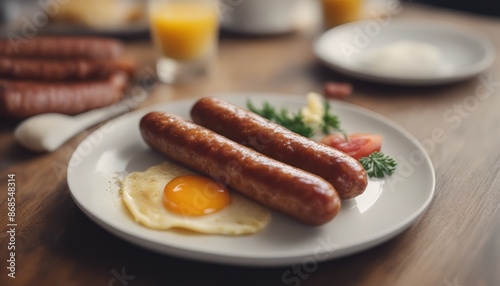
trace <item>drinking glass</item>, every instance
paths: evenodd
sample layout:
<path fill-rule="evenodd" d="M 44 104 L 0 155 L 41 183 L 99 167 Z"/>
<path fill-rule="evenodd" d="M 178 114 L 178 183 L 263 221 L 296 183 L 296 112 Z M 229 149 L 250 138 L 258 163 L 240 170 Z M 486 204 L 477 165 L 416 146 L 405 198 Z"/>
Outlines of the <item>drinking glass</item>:
<path fill-rule="evenodd" d="M 331 28 L 335 26 L 354 21 L 359 20 L 362 10 L 363 0 L 321 0 L 325 28 Z"/>
<path fill-rule="evenodd" d="M 190 80 L 209 71 L 216 54 L 218 35 L 219 20 L 216 0 L 150 0 L 148 7 L 152 38 L 159 55 L 157 62 L 157 74 L 160 80 L 166 83 L 172 83 L 185 82 Z"/>

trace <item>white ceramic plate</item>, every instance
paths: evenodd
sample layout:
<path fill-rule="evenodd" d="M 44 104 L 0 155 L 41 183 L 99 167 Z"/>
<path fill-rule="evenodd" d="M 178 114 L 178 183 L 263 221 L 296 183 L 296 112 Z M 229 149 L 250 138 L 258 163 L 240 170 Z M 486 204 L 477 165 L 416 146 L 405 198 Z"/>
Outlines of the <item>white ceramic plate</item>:
<path fill-rule="evenodd" d="M 441 23 L 391 19 L 387 24 L 373 20 L 355 22 L 339 26 L 328 31 L 319 37 L 314 46 L 315 53 L 322 62 L 333 69 L 351 76 L 367 80 L 391 84 L 426 85 L 442 84 L 466 79 L 478 74 L 490 66 L 495 58 L 495 52 L 490 41 L 478 34 L 461 27 L 448 26 Z M 366 63 L 366 59 L 372 56 L 373 52 L 399 41 L 408 41 L 424 43 L 432 46 L 439 50 L 441 54 L 440 60 L 436 62 L 435 69 L 411 73 L 394 72 L 390 73 L 371 68 Z"/>
<path fill-rule="evenodd" d="M 320 227 L 310 227 L 273 211 L 271 221 L 267 228 L 258 234 L 238 237 L 211 235 L 192 235 L 180 232 L 151 230 L 134 222 L 123 205 L 120 196 L 116 178 L 130 172 L 140 171 L 166 160 L 163 156 L 149 148 L 141 138 L 138 126 L 141 117 L 148 111 L 154 110 L 168 112 L 189 118 L 189 112 L 194 100 L 183 100 L 166 103 L 120 117 L 102 126 L 80 144 L 70 159 L 68 169 L 68 183 L 72 197 L 81 210 L 97 223 L 110 232 L 137 245 L 162 253 L 186 258 L 219 263 L 262 266 L 287 265 L 311 260 L 322 261 L 355 253 L 386 241 L 409 227 L 424 211 L 430 203 L 434 193 L 435 177 L 431 162 L 421 145 L 409 134 L 401 128 L 377 114 L 343 102 L 332 101 L 333 111 L 340 116 L 343 127 L 350 132 L 370 132 L 382 134 L 384 139 L 383 151 L 397 159 L 401 166 L 400 171 L 387 180 L 370 180 L 368 188 L 363 195 L 348 201 L 344 201 L 339 215 L 330 222 Z M 266 100 L 277 106 L 297 110 L 305 104 L 305 97 L 273 94 L 240 93 L 220 96 L 243 107 L 249 97 L 257 106 Z"/>

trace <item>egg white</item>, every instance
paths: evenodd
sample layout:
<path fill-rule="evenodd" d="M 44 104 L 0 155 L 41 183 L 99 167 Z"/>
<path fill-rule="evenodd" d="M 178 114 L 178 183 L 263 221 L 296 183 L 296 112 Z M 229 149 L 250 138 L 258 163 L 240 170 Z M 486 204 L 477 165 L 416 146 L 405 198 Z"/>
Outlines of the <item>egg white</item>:
<path fill-rule="evenodd" d="M 165 162 L 161 164 L 151 167 L 144 172 L 132 172 L 124 178 L 121 185 L 121 192 L 123 201 L 135 220 L 137 222 L 149 228 L 163 230 L 174 228 L 182 228 L 202 233 L 213 234 L 238 235 L 255 233 L 261 230 L 269 223 L 271 215 L 267 209 L 234 192 L 231 192 L 231 201 L 225 208 L 217 212 L 202 216 L 186 216 L 173 213 L 163 206 L 163 191 L 166 184 L 171 180 L 179 176 L 197 174 L 173 162 Z"/>

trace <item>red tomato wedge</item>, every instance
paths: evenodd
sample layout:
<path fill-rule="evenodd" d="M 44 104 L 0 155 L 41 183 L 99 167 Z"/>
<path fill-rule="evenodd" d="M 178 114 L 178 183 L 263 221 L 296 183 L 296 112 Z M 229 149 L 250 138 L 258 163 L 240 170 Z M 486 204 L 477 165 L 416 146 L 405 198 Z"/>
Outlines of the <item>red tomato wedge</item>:
<path fill-rule="evenodd" d="M 322 143 L 335 148 L 346 153 L 355 159 L 358 160 L 363 157 L 368 157 L 372 153 L 376 151 L 380 151 L 382 143 L 382 136 L 377 134 L 356 133 L 347 136 L 347 141 L 343 134 L 332 134 L 325 137 L 321 140 L 321 144 Z"/>

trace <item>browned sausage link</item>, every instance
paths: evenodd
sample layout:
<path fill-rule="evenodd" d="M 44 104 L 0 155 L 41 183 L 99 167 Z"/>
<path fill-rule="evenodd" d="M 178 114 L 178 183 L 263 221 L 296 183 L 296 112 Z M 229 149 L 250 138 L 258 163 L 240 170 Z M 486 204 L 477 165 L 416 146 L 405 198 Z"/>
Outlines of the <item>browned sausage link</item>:
<path fill-rule="evenodd" d="M 0 40 L 0 56 L 40 58 L 79 58 L 94 59 L 117 58 L 122 54 L 122 46 L 120 42 L 116 40 L 108 38 L 88 37 L 34 37 L 36 38 L 19 40 L 13 39 L 4 39 Z"/>
<path fill-rule="evenodd" d="M 321 225 L 331 220 L 338 212 L 340 208 L 340 200 L 333 186 L 319 177 L 265 156 L 249 148 L 245 147 L 207 129 L 185 120 L 177 116 L 158 112 L 153 112 L 144 116 L 140 123 L 141 135 L 148 144 L 168 157 L 201 173 L 221 181 L 236 190 L 261 203 L 291 216 L 305 223 L 313 225 Z"/>
<path fill-rule="evenodd" d="M 279 125 L 273 123 L 256 114 L 217 98 L 202 98 L 194 105 L 191 111 L 191 116 L 194 122 L 206 127 L 230 139 L 254 149 L 270 157 L 310 172 L 324 178 L 334 186 L 342 199 L 347 199 L 355 197 L 363 193 L 367 185 L 367 179 L 365 171 L 359 162 L 341 151 L 301 136 Z"/>
<path fill-rule="evenodd" d="M 107 80 L 66 83 L 33 82 L 21 81 L 14 81 L 0 80 L 0 115 L 19 118 L 22 118 L 44 113 L 54 112 L 68 114 L 74 114 L 96 108 L 106 106 L 115 102 L 122 98 L 124 89 L 126 82 L 126 75 L 120 72 L 113 75 Z"/>
<path fill-rule="evenodd" d="M 113 73 L 120 70 L 125 72 L 131 76 L 133 75 L 134 68 L 132 63 L 123 59 L 119 60 L 83 60 L 79 59 L 75 60 L 66 59 L 54 61 L 55 60 L 35 59 L 22 59 L 16 58 L 0 57 L 0 77 L 7 78 L 34 80 L 61 81 L 68 80 L 106 79 Z"/>

